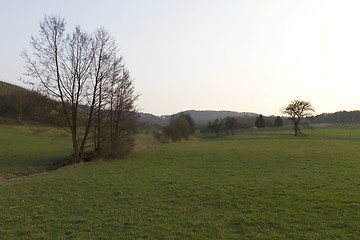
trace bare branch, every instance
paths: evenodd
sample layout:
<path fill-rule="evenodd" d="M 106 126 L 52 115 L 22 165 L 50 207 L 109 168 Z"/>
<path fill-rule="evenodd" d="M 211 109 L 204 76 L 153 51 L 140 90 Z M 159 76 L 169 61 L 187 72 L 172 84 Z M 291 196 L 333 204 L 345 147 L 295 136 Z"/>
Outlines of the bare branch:
<path fill-rule="evenodd" d="M 297 136 L 299 131 L 300 131 L 299 125 L 302 118 L 311 117 L 312 117 L 314 112 L 315 112 L 314 108 L 311 103 L 306 101 L 300 100 L 293 100 L 288 106 L 281 110 L 282 113 L 289 116 L 292 121 L 293 121 L 295 134 L 293 135 Z"/>

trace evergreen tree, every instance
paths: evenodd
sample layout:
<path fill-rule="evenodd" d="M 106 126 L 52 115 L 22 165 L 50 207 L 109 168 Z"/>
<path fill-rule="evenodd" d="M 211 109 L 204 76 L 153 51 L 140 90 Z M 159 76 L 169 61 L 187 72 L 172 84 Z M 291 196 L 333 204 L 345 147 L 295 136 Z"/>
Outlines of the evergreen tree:
<path fill-rule="evenodd" d="M 279 115 L 278 118 L 277 116 L 274 122 L 274 126 L 276 127 L 279 127 L 284 126 L 283 120 L 282 119 Z"/>
<path fill-rule="evenodd" d="M 261 114 L 256 118 L 255 122 L 255 126 L 258 128 L 264 128 L 265 126 L 265 122 L 264 118 L 262 114 Z"/>
<path fill-rule="evenodd" d="M 264 118 L 262 114 L 260 114 L 259 117 L 259 125 L 260 123 L 259 127 L 261 128 L 264 128 L 265 126 L 265 122 Z"/>

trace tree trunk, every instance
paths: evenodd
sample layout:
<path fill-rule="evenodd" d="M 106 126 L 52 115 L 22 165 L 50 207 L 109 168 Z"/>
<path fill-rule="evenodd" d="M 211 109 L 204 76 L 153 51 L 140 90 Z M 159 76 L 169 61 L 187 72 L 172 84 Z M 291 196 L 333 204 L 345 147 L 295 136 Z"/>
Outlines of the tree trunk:
<path fill-rule="evenodd" d="M 299 131 L 299 127 L 300 119 L 294 119 L 294 132 L 295 130 L 294 136 L 298 136 Z"/>
<path fill-rule="evenodd" d="M 79 153 L 78 148 L 77 135 L 76 131 L 76 127 L 74 128 L 72 128 L 71 131 L 73 147 L 73 151 L 74 161 L 77 163 L 81 162 L 80 161 Z"/>

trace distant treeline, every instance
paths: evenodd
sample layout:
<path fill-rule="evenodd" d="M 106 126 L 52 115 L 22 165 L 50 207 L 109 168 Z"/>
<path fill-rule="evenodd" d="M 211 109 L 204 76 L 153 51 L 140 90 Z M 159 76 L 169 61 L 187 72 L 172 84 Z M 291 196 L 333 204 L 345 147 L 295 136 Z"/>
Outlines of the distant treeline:
<path fill-rule="evenodd" d="M 280 125 L 275 122 L 277 121 L 282 121 L 284 125 L 291 125 L 291 121 L 286 117 L 281 117 L 279 120 L 279 116 L 265 116 L 254 114 L 247 113 L 246 115 L 228 116 L 236 119 L 236 125 L 235 123 L 237 129 L 250 128 L 255 126 L 260 127 L 275 127 Z M 333 113 L 324 113 L 316 116 L 309 119 L 304 119 L 302 122 L 306 124 L 321 124 L 325 123 L 330 124 L 360 124 L 360 111 L 341 111 Z M 216 114 L 216 111 L 186 111 L 182 113 L 188 114 L 194 119 L 197 129 L 204 130 L 208 129 L 209 124 L 213 124 L 217 121 L 217 124 L 224 123 L 227 117 L 220 116 Z M 164 128 L 169 122 L 170 116 L 175 116 L 179 114 L 177 114 L 166 116 L 161 116 L 161 117 L 150 114 L 139 113 L 139 121 L 143 130 L 147 130 L 160 129 Z M 205 123 L 204 119 L 205 117 L 201 115 L 203 114 L 210 118 Z M 259 116 L 262 121 L 260 121 L 260 125 L 256 123 L 259 119 Z M 222 114 L 225 113 L 222 111 L 218 111 Z"/>
<path fill-rule="evenodd" d="M 224 122 L 229 122 L 225 125 L 230 125 L 234 128 L 238 129 L 249 128 L 256 126 L 257 117 L 262 116 L 262 122 L 261 127 L 271 127 L 276 126 L 275 121 L 278 117 L 274 116 L 264 116 L 253 113 L 240 113 L 220 111 L 196 111 L 192 110 L 167 116 L 162 116 L 160 117 L 149 114 L 139 113 L 139 120 L 141 129 L 146 130 L 161 129 L 168 125 L 170 119 L 181 114 L 189 114 L 194 120 L 197 129 L 204 130 L 208 130 L 209 125 L 216 123 L 215 125 L 219 124 L 221 125 L 226 123 Z M 283 122 L 287 123 L 286 118 L 282 118 Z M 208 120 L 206 122 L 205 120 L 207 116 Z M 230 113 L 227 117 L 226 113 Z"/>

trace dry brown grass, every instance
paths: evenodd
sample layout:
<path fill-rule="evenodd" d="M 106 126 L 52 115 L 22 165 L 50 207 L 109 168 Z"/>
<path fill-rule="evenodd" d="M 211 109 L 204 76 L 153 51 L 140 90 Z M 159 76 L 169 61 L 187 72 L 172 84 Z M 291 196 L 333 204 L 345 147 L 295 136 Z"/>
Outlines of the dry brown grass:
<path fill-rule="evenodd" d="M 147 134 L 143 134 L 141 133 L 136 135 L 135 144 L 134 149 L 133 147 L 133 152 L 137 152 L 141 150 L 142 150 L 156 146 L 161 145 L 161 142 L 156 139 L 151 133 Z"/>

